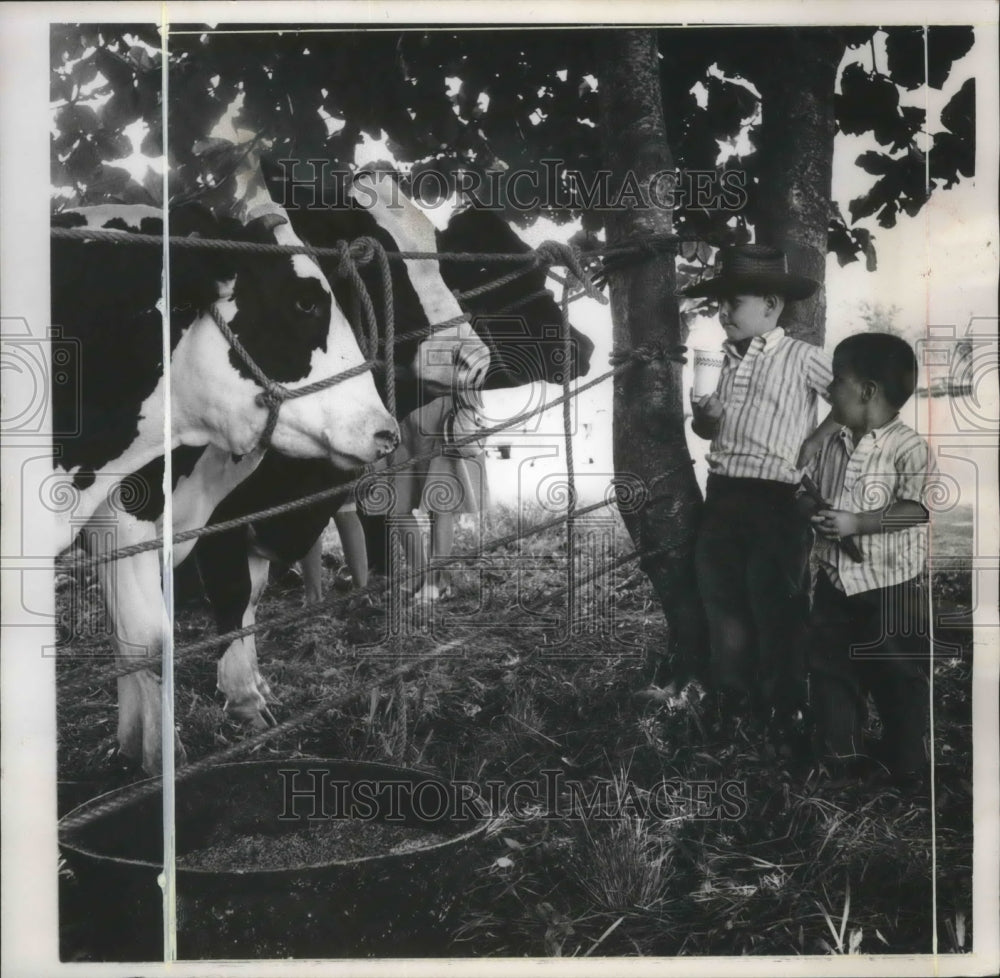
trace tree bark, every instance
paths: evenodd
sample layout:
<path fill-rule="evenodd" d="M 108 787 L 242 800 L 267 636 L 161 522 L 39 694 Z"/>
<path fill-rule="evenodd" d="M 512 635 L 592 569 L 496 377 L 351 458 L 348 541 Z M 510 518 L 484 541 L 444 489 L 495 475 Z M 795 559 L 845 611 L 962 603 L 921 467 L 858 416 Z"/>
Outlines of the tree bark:
<path fill-rule="evenodd" d="M 694 542 L 701 500 L 685 438 L 681 364 L 662 357 L 634 362 L 614 383 L 614 456 L 617 479 L 638 480 L 648 494 L 648 504 L 638 509 L 620 500 L 623 518 L 637 550 L 661 551 L 642 557 L 641 564 L 661 603 L 668 627 L 667 649 L 658 650 L 649 663 L 654 683 L 697 672 L 706 647 L 704 616 L 694 577 Z M 674 168 L 665 132 L 655 31 L 610 29 L 601 40 L 598 81 L 604 164 L 611 173 L 612 200 L 624 184 L 647 189 L 654 174 Z M 674 350 L 687 339 L 675 296 L 674 254 L 659 252 L 609 275 L 615 352 L 625 355 L 643 346 Z M 613 246 L 647 234 L 672 231 L 672 210 L 646 194 L 641 205 L 608 210 L 605 224 L 608 244 Z"/>
<path fill-rule="evenodd" d="M 780 46 L 767 61 L 767 71 L 756 80 L 763 98 L 760 156 L 759 217 L 756 230 L 757 241 L 785 249 L 791 270 L 820 281 L 821 287 L 811 299 L 787 304 L 780 323 L 792 336 L 822 346 L 825 335 L 826 298 L 824 289 L 828 231 L 831 209 L 833 148 L 836 125 L 833 96 L 837 72 L 844 50 L 843 42 L 833 30 L 798 30 L 792 38 L 783 32 Z"/>

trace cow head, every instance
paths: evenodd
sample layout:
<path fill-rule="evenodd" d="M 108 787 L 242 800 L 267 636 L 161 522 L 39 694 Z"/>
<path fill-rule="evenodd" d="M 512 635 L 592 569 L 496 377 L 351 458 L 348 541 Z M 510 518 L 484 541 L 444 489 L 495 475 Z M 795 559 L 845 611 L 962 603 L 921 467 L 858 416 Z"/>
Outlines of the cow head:
<path fill-rule="evenodd" d="M 463 316 L 463 310 L 442 278 L 437 262 L 432 259 L 390 260 L 395 332 L 398 337 L 459 318 L 460 322 L 435 330 L 431 336 L 397 343 L 394 352 L 400 417 L 420 404 L 441 395 L 481 388 L 489 363 L 489 350 Z M 388 171 L 362 171 L 356 174 L 330 173 L 305 183 L 288 182 L 284 171 L 275 167 L 264 167 L 272 195 L 283 202 L 299 237 L 317 247 L 332 248 L 339 242 L 371 236 L 388 252 L 437 252 L 434 225 L 409 199 Z M 320 257 L 320 263 L 332 286 L 337 300 L 346 311 L 355 309 L 354 285 L 341 273 L 337 257 Z M 381 318 L 382 285 L 381 271 L 375 262 L 359 264 L 359 272 Z"/>
<path fill-rule="evenodd" d="M 484 388 L 489 389 L 514 387 L 540 380 L 561 382 L 566 369 L 561 310 L 550 293 L 545 290 L 546 272 L 538 267 L 500 287 L 462 302 L 473 313 L 473 326 L 490 348 L 491 361 Z M 531 249 L 497 213 L 488 210 L 469 208 L 454 214 L 446 227 L 436 234 L 439 252 L 526 253 Z M 511 271 L 515 266 L 498 262 L 464 262 L 442 261 L 442 275 L 450 289 L 463 292 L 485 284 Z M 589 370 L 594 344 L 584 335 L 571 327 L 569 379 L 585 376 Z M 534 293 L 543 293 L 528 299 Z"/>
<path fill-rule="evenodd" d="M 308 255 L 222 254 L 218 260 L 206 262 L 205 253 L 191 251 L 181 265 L 201 290 L 215 288 L 214 307 L 267 378 L 293 390 L 332 377 L 361 365 L 364 359 L 349 323 L 334 299 L 329 282 L 315 261 Z M 266 408 L 257 404 L 262 385 L 242 356 L 229 346 L 214 320 L 200 304 L 174 354 L 174 415 L 194 427 L 207 415 L 206 439 L 241 455 L 256 446 L 269 416 Z M 395 447 L 399 429 L 379 398 L 371 373 L 366 371 L 304 396 L 288 399 L 281 405 L 269 444 L 291 457 L 327 457 L 340 468 L 355 468 L 383 456 Z M 265 244 L 302 245 L 283 208 L 272 200 L 261 178 L 252 175 L 243 191 L 244 224 L 236 230 L 226 221 L 226 233 L 241 240 Z M 171 234 L 192 233 L 179 213 Z"/>

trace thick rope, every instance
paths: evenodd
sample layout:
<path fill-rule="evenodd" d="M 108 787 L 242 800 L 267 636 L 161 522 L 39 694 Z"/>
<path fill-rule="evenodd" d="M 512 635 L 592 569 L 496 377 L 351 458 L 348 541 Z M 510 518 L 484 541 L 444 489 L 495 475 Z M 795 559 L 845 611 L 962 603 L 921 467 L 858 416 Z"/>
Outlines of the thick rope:
<path fill-rule="evenodd" d="M 176 533 L 172 538 L 175 545 L 204 536 L 212 535 L 308 506 L 357 489 L 369 476 L 363 475 L 342 485 L 313 493 L 290 502 L 266 508 L 251 514 Z M 612 369 L 577 387 L 570 396 L 577 396 L 609 379 L 623 374 L 636 365 L 663 359 L 685 364 L 684 346 L 668 348 L 655 344 L 647 344 L 633 350 L 615 350 L 610 357 Z M 86 570 L 108 562 L 129 557 L 163 547 L 163 536 L 74 562 L 73 569 Z M 457 440 L 452 447 L 459 448 L 516 426 L 564 402 L 565 394 L 539 406 L 480 432 Z M 440 451 L 430 451 L 378 471 L 380 475 L 390 475 L 399 472 L 416 463 L 426 461 L 438 455 Z"/>
<path fill-rule="evenodd" d="M 269 446 L 281 405 L 287 400 L 304 396 L 326 389 L 353 377 L 371 371 L 378 363 L 374 360 L 367 360 L 342 372 L 298 388 L 290 388 L 270 379 L 256 363 L 226 322 L 216 303 L 208 308 L 214 322 L 229 344 L 246 365 L 257 381 L 264 389 L 256 398 L 257 404 L 267 409 L 268 418 L 256 448 L 263 450 Z"/>
<path fill-rule="evenodd" d="M 174 784 L 182 783 L 204 772 L 252 752 L 268 741 L 311 725 L 322 716 L 347 707 L 361 695 L 389 682 L 401 683 L 407 674 L 426 664 L 450 654 L 456 644 L 454 640 L 407 662 L 400 662 L 390 671 L 375 681 L 355 683 L 350 689 L 331 700 L 324 700 L 304 710 L 297 715 L 224 749 L 176 770 Z M 161 778 L 137 783 L 114 797 L 94 805 L 85 813 L 64 817 L 58 825 L 62 836 L 85 827 L 98 819 L 145 798 L 155 795 L 161 789 Z M 617 568 L 639 559 L 675 550 L 677 546 L 641 551 L 633 551 L 603 565 L 578 583 L 585 584 L 604 576 Z M 528 606 L 560 595 L 560 590 L 539 595 L 528 602 Z"/>
<path fill-rule="evenodd" d="M 577 279 L 587 296 L 603 304 L 607 304 L 609 300 L 595 286 L 588 272 L 583 268 L 574 249 L 569 245 L 559 242 L 549 240 L 542 243 L 536 250 L 541 261 L 548 266 L 561 265 L 565 267 L 568 273 Z"/>
<path fill-rule="evenodd" d="M 683 242 L 704 242 L 717 247 L 734 243 L 735 234 L 731 230 L 720 232 L 707 231 L 696 234 L 655 233 L 635 236 L 626 242 L 589 249 L 587 255 L 615 258 L 635 256 L 642 260 L 660 253 L 671 253 Z M 208 238 L 170 236 L 170 244 L 181 248 L 236 252 L 250 254 L 312 255 L 335 258 L 339 257 L 339 249 L 306 245 L 282 245 Z M 395 251 L 388 253 L 390 260 L 441 260 L 459 262 L 496 262 L 537 264 L 539 259 L 536 251 L 510 253 L 472 252 Z M 98 240 L 116 244 L 126 243 L 162 247 L 162 236 L 136 233 L 125 230 L 98 228 L 55 228 L 50 228 L 51 237 L 68 240 Z M 562 264 L 564 255 L 559 254 L 552 263 Z M 554 241 L 557 249 L 569 246 Z"/>
<path fill-rule="evenodd" d="M 170 236 L 169 241 L 172 247 L 218 251 L 228 251 L 247 254 L 306 255 L 339 259 L 342 251 L 337 247 L 314 247 L 310 245 L 283 245 L 189 236 Z M 51 237 L 70 240 L 96 240 L 116 244 L 133 244 L 162 247 L 162 235 L 141 234 L 125 230 L 88 228 L 55 228 L 50 228 Z M 444 260 L 462 262 L 482 262 L 486 261 L 535 263 L 537 259 L 534 252 L 502 253 L 442 253 L 430 251 L 396 252 L 387 252 L 390 260 Z M 359 248 L 359 258 L 364 250 Z"/>
<path fill-rule="evenodd" d="M 343 484 L 305 496 L 290 502 L 263 509 L 255 513 L 176 533 L 172 538 L 174 545 L 204 536 L 217 534 L 260 520 L 283 514 L 357 489 L 369 476 L 365 474 Z M 518 425 L 545 411 L 562 404 L 566 394 L 498 424 L 456 440 L 451 447 L 460 448 Z M 91 557 L 73 564 L 74 568 L 87 569 L 112 561 L 129 557 L 163 547 L 163 536 Z M 576 388 L 569 396 L 574 397 L 630 369 L 633 363 L 629 360 Z M 379 475 L 391 475 L 417 463 L 429 460 L 439 454 L 439 450 L 424 453 L 379 470 Z"/>
<path fill-rule="evenodd" d="M 372 299 L 357 266 L 358 262 L 365 264 L 373 260 L 377 262 L 382 286 L 383 308 L 383 344 L 385 351 L 386 397 L 388 411 L 395 417 L 396 405 L 394 350 L 396 343 L 394 317 L 394 307 L 391 272 L 386 251 L 380 242 L 371 237 L 361 237 L 350 244 L 340 242 L 341 254 L 338 275 L 349 280 L 354 288 L 354 300 L 360 304 L 368 338 L 368 346 L 372 356 L 379 343 L 378 322 Z M 361 245 L 360 258 L 356 259 L 357 245 Z"/>
<path fill-rule="evenodd" d="M 269 629 L 301 622 L 305 618 L 329 612 L 339 613 L 362 596 L 374 597 L 378 591 L 378 585 L 372 584 L 345 597 L 333 592 L 304 611 L 300 610 L 193 642 L 175 650 L 175 661 Z M 155 666 L 154 662 L 146 658 L 140 658 L 128 664 L 111 666 L 96 673 L 89 664 L 80 670 L 86 674 L 77 678 L 72 676 L 60 683 L 60 690 L 67 693 L 101 684 Z M 568 518 L 565 513 L 552 519 L 492 540 L 484 544 L 478 551 L 453 554 L 453 560 L 481 560 L 484 556 L 532 536 L 564 524 Z M 610 484 L 616 488 L 615 495 L 577 510 L 575 514 L 577 518 L 612 505 L 621 505 L 617 489 L 620 483 L 616 480 Z M 398 575 L 399 585 L 419 584 L 423 574 L 422 568 L 415 568 L 407 573 Z M 391 616 L 401 614 L 402 605 L 397 598 L 395 603 L 390 602 L 388 627 L 399 629 L 400 623 Z M 69 643 L 74 648 L 87 648 L 106 645 L 108 637 Z M 631 504 L 634 509 L 646 508 L 657 504 L 670 495 L 663 494 L 641 500 L 639 505 Z M 664 475 L 668 475 L 693 462 L 689 459 L 684 463 L 671 467 Z M 685 545 L 686 541 L 681 541 L 678 546 Z"/>

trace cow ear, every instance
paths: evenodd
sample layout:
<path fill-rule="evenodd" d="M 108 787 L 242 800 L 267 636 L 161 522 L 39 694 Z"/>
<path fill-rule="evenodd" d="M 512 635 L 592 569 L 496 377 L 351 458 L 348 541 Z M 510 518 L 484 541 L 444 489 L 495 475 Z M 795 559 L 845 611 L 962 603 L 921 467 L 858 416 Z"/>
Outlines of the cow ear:
<path fill-rule="evenodd" d="M 289 223 L 287 217 L 272 212 L 264 214 L 251 220 L 246 227 L 246 234 L 251 240 L 264 241 L 273 240 L 272 230 L 277 227 Z"/>

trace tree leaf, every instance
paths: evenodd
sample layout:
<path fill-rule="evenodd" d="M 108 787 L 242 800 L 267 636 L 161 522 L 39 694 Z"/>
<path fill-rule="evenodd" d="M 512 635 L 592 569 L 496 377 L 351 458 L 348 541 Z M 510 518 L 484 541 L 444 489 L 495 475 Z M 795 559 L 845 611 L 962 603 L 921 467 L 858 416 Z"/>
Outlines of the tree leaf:
<path fill-rule="evenodd" d="M 942 110 L 941 115 L 941 124 L 961 139 L 967 141 L 974 146 L 975 138 L 975 78 L 970 78 L 965 81 L 961 87 Z"/>
<path fill-rule="evenodd" d="M 937 89 L 942 88 L 950 73 L 954 62 L 965 56 L 972 49 L 975 39 L 974 29 L 969 26 L 930 26 L 929 30 L 928 45 L 928 84 Z"/>
<path fill-rule="evenodd" d="M 895 82 L 908 90 L 913 90 L 924 84 L 924 44 L 923 27 L 886 27 L 886 49 L 889 71 Z"/>
<path fill-rule="evenodd" d="M 132 155 L 133 149 L 131 140 L 121 132 L 116 133 L 103 130 L 95 134 L 94 139 L 95 145 L 103 160 L 121 159 Z"/>
<path fill-rule="evenodd" d="M 94 171 L 101 163 L 100 157 L 92 143 L 83 138 L 65 161 L 66 169 L 74 181 L 89 184 Z"/>
<path fill-rule="evenodd" d="M 140 116 L 137 93 L 131 85 L 121 90 L 117 91 L 103 106 L 100 113 L 102 122 L 106 129 L 119 130 L 135 122 Z"/>
<path fill-rule="evenodd" d="M 70 74 L 73 81 L 77 86 L 82 87 L 90 83 L 96 78 L 98 70 L 96 60 L 92 56 L 77 62 L 73 67 Z"/>
<path fill-rule="evenodd" d="M 99 121 L 96 112 L 90 106 L 78 104 L 62 107 L 56 114 L 56 125 L 62 132 L 78 132 L 85 133 L 92 132 L 99 128 Z"/>
<path fill-rule="evenodd" d="M 856 157 L 855 164 L 868 173 L 875 175 L 883 175 L 888 172 L 891 167 L 891 158 L 884 154 L 874 151 L 867 151 Z"/>
<path fill-rule="evenodd" d="M 92 173 L 91 179 L 87 183 L 87 197 L 93 200 L 116 196 L 132 180 L 129 172 L 122 168 L 102 165 Z"/>
<path fill-rule="evenodd" d="M 102 74 L 111 84 L 116 91 L 132 87 L 135 75 L 134 69 L 130 63 L 119 55 L 111 51 L 106 47 L 100 47 L 95 52 L 93 57 L 95 64 Z"/>

